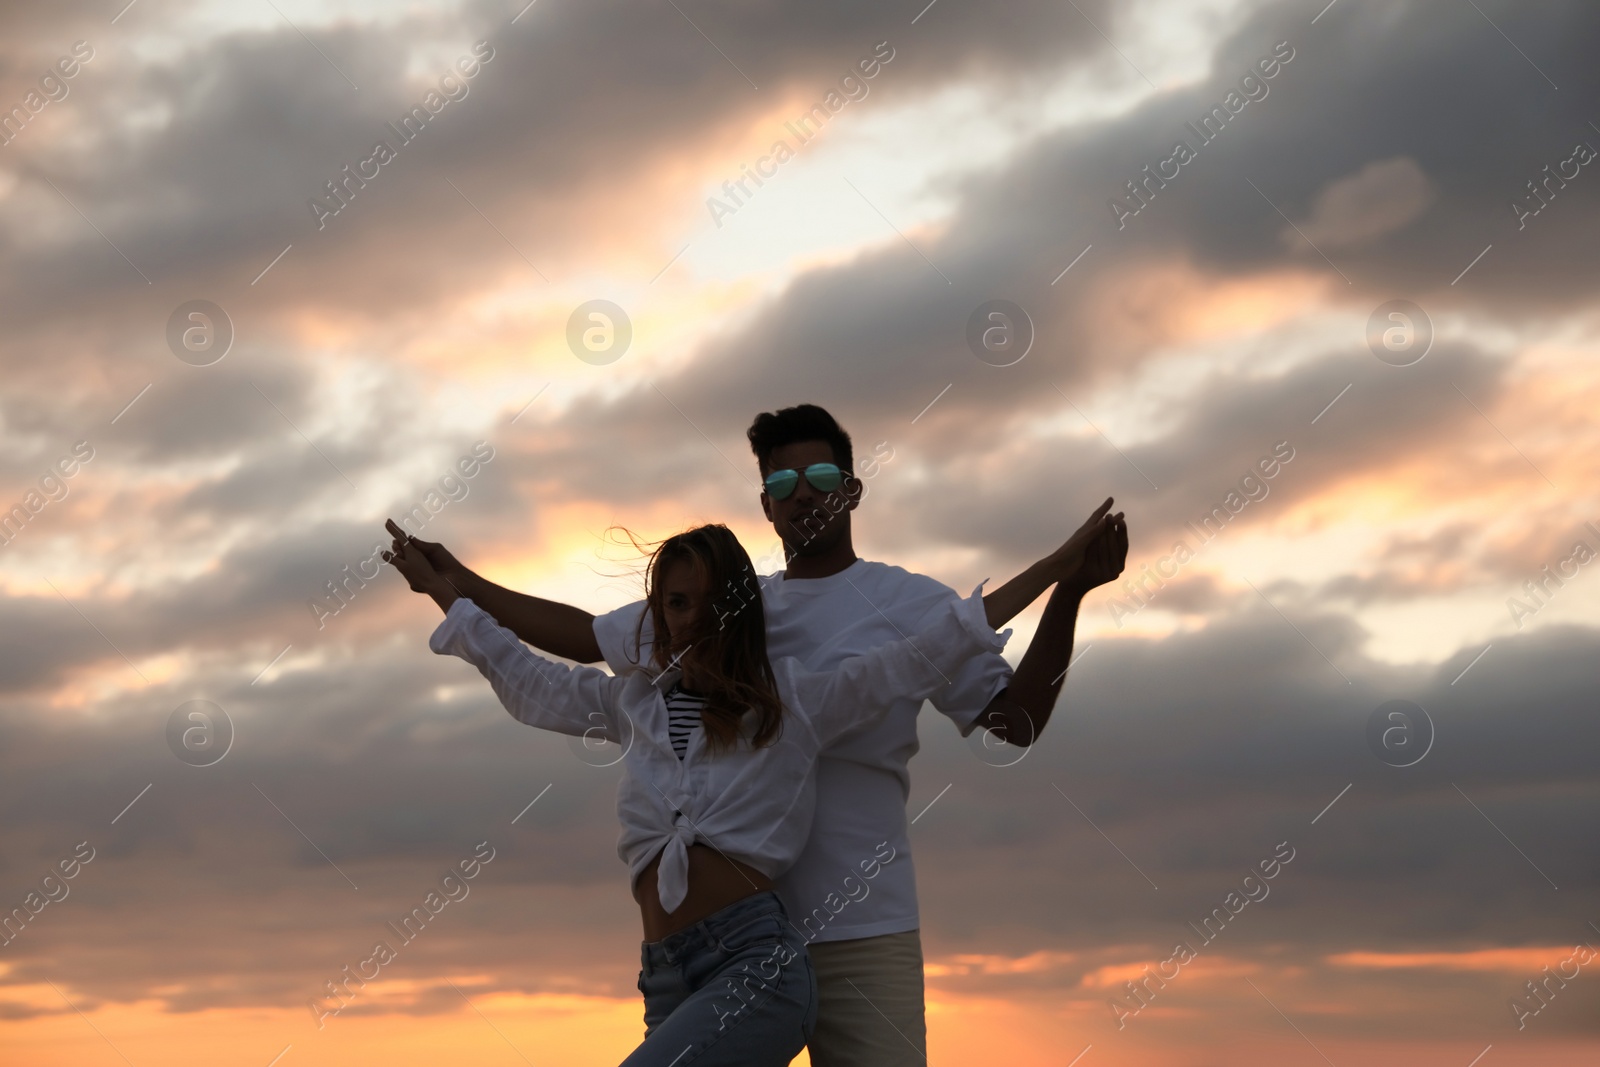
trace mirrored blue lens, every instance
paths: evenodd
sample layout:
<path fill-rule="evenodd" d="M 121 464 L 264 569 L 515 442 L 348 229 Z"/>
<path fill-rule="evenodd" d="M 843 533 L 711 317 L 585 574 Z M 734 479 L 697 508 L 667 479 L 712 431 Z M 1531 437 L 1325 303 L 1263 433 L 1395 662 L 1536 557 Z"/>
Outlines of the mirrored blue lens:
<path fill-rule="evenodd" d="M 765 479 L 765 486 L 768 494 L 772 499 L 781 500 L 791 495 L 798 483 L 799 473 L 791 469 L 771 472 Z"/>
<path fill-rule="evenodd" d="M 842 481 L 842 472 L 837 465 L 829 463 L 819 463 L 808 466 L 805 471 L 806 477 L 810 485 L 821 492 L 831 492 L 839 488 Z"/>

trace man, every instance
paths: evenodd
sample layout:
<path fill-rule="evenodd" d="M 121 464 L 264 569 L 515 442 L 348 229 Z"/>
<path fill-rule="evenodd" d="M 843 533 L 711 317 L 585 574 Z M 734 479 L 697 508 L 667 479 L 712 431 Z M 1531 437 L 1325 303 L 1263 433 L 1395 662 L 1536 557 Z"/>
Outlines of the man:
<path fill-rule="evenodd" d="M 806 849 L 778 886 L 787 910 L 807 941 L 819 983 L 818 1023 L 809 1047 L 814 1067 L 887 1067 L 926 1064 L 922 958 L 914 875 L 907 835 L 908 762 L 918 749 L 916 718 L 921 702 L 906 699 L 876 725 L 845 736 L 818 763 L 815 818 Z M 855 556 L 851 519 L 864 487 L 855 476 L 851 439 L 828 412 L 809 403 L 756 417 L 747 434 L 763 478 L 762 509 L 785 546 L 786 570 L 760 579 L 771 657 L 796 656 L 811 670 L 830 670 L 842 661 L 918 630 L 920 619 L 957 593 L 931 578 Z M 1063 546 L 1028 571 L 1034 599 L 1063 573 L 1047 604 L 1037 634 L 1015 671 L 998 655 L 982 655 L 966 664 L 931 702 L 967 735 L 980 726 L 1013 745 L 1031 745 L 1050 717 L 1070 657 L 1079 602 L 1086 592 L 1121 575 L 1127 552 L 1127 526 L 1108 498 Z M 477 576 L 437 544 L 410 541 L 468 597 L 523 640 L 553 654 L 585 664 L 603 658 L 617 673 L 649 659 L 650 623 L 639 602 L 598 617 L 573 607 L 513 592 Z"/>

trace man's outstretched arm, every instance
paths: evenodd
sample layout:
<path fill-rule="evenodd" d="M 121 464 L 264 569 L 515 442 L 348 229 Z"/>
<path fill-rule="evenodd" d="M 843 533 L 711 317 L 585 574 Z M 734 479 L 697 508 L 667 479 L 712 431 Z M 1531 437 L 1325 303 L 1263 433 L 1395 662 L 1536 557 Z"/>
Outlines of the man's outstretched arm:
<path fill-rule="evenodd" d="M 580 663 L 594 663 L 604 658 L 594 635 L 592 614 L 570 605 L 516 592 L 485 579 L 460 563 L 442 544 L 415 539 L 389 519 L 385 526 L 394 538 L 394 551 L 406 545 L 421 553 L 431 566 L 462 596 L 469 598 L 498 623 L 515 633 L 521 640 L 552 655 Z"/>
<path fill-rule="evenodd" d="M 1092 538 L 1080 553 L 1063 551 L 1073 546 L 1071 541 L 1053 557 L 1057 570 L 1043 562 L 1015 581 L 1036 583 L 1043 577 L 1057 576 L 1056 587 L 1048 600 L 1037 632 L 1017 668 L 1008 687 L 995 696 L 980 715 L 976 725 L 994 732 L 1002 741 L 1027 748 L 1039 737 L 1051 716 L 1072 657 L 1077 616 L 1082 599 L 1091 589 L 1114 580 L 1124 569 L 1128 547 L 1126 523 L 1121 514 L 1109 515 L 1104 504 L 1083 528 L 1093 530 Z M 991 615 L 1010 608 L 1006 603 Z"/>

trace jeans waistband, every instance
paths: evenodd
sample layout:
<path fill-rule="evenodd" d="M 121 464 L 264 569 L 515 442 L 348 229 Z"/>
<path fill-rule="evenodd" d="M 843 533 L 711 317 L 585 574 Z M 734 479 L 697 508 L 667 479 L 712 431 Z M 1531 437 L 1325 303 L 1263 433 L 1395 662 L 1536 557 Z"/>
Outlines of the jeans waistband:
<path fill-rule="evenodd" d="M 769 890 L 753 894 L 728 905 L 694 924 L 672 933 L 659 941 L 641 943 L 645 958 L 661 962 L 672 962 L 703 947 L 717 945 L 719 936 L 745 925 L 752 920 L 770 915 L 780 919 L 788 926 L 787 913 L 776 891 Z"/>

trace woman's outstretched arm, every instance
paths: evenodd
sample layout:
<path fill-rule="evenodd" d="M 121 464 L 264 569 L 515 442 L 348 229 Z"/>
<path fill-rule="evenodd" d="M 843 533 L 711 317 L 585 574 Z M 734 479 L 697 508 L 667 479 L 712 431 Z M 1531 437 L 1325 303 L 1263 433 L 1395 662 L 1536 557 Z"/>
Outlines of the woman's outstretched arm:
<path fill-rule="evenodd" d="M 396 567 L 414 591 L 430 596 L 446 614 L 445 621 L 436 629 L 429 642 L 434 653 L 454 655 L 474 665 L 489 682 L 508 713 L 527 725 L 575 736 L 592 737 L 624 744 L 631 736 L 631 724 L 617 702 L 623 680 L 589 667 L 569 667 L 541 657 L 523 645 L 514 633 L 499 625 L 411 546 L 402 544 L 398 549 L 384 554 L 384 559 Z"/>

